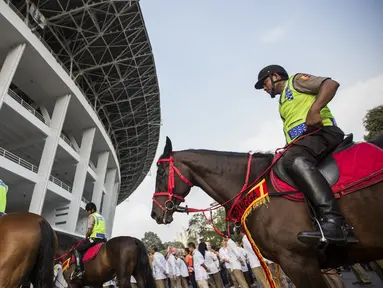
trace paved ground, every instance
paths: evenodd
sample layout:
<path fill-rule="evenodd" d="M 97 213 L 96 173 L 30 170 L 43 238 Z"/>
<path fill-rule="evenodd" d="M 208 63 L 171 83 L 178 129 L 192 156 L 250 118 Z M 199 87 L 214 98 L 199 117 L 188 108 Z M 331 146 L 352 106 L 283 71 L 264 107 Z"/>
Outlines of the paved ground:
<path fill-rule="evenodd" d="M 352 284 L 357 281 L 356 277 L 355 276 L 352 272 L 342 272 L 342 276 L 345 282 L 345 284 L 346 288 L 350 288 L 352 287 L 356 288 L 363 287 L 371 287 L 376 288 L 381 287 L 383 288 L 383 282 L 380 280 L 375 272 L 367 272 L 369 275 L 371 279 L 372 283 L 371 285 L 368 285 Z"/>
<path fill-rule="evenodd" d="M 342 272 L 342 278 L 344 279 L 345 285 L 346 288 L 358 288 L 362 287 L 375 288 L 383 288 L 383 283 L 378 277 L 376 273 L 372 272 L 367 272 L 369 275 L 371 279 L 372 283 L 371 285 L 363 285 L 355 283 L 357 280 L 355 276 L 352 272 Z"/>
<path fill-rule="evenodd" d="M 373 288 L 383 288 L 383 283 L 379 278 L 375 272 L 369 272 L 368 270 L 367 274 L 368 273 L 371 279 L 372 283 L 371 285 L 362 285 L 354 282 L 357 282 L 357 280 L 355 276 L 352 272 L 342 272 L 342 278 L 344 279 L 345 285 L 346 288 L 358 288 L 362 287 Z"/>

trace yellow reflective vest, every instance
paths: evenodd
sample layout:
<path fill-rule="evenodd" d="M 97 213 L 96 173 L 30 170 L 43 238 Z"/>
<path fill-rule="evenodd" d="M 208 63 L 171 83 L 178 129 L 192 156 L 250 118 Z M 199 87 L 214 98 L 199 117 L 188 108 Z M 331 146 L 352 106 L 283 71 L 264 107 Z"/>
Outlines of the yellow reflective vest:
<path fill-rule="evenodd" d="M 286 85 L 280 97 L 279 104 L 279 112 L 283 122 L 283 128 L 285 136 L 287 143 L 291 142 L 302 134 L 306 131 L 306 118 L 309 111 L 317 96 L 314 95 L 302 93 L 294 89 L 293 82 L 295 75 L 292 75 L 288 80 Z M 336 126 L 335 120 L 330 110 L 326 105 L 320 112 L 322 119 L 323 126 Z"/>
<path fill-rule="evenodd" d="M 105 233 L 105 220 L 103 216 L 96 212 L 95 212 L 91 214 L 93 217 L 95 221 L 92 232 L 90 236 L 90 238 L 99 238 L 103 239 L 106 238 Z"/>
<path fill-rule="evenodd" d="M 7 201 L 7 197 L 8 187 L 0 178 L 0 213 L 5 213 L 6 205 Z"/>

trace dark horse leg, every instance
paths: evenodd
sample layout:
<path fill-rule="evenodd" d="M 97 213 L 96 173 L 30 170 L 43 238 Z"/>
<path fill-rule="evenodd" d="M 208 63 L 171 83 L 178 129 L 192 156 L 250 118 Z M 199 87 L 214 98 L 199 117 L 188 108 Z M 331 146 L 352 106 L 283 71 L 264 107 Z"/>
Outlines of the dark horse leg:
<path fill-rule="evenodd" d="M 298 288 L 311 287 L 323 287 L 323 280 L 313 281 L 320 274 L 319 268 L 321 264 L 325 263 L 329 260 L 333 260 L 332 267 L 337 267 L 348 262 L 357 263 L 383 258 L 383 218 L 380 205 L 383 201 L 383 182 L 345 196 L 338 200 L 343 214 L 354 228 L 354 232 L 359 240 L 358 244 L 349 245 L 345 248 L 335 247 L 331 247 L 331 254 L 321 254 L 315 248 L 298 241 L 297 234 L 301 231 L 311 229 L 312 223 L 309 217 L 306 203 L 299 203 L 287 200 L 281 197 L 272 197 L 267 205 L 263 205 L 255 209 L 248 219 L 247 225 L 256 243 L 265 257 L 281 265 L 282 268 Z M 344 248 L 347 253 L 343 254 Z M 268 186 L 271 191 L 272 187 Z"/>
<path fill-rule="evenodd" d="M 264 257 L 280 265 L 283 270 L 297 288 L 325 288 L 327 286 L 320 269 L 317 252 L 309 246 L 298 241 L 297 236 L 301 229 L 309 229 L 311 224 L 308 216 L 308 212 L 305 204 L 288 201 L 282 198 L 272 198 L 268 205 L 263 205 L 255 209 L 252 214 L 248 217 L 247 226 L 257 245 Z"/>
<path fill-rule="evenodd" d="M 125 248 L 126 249 L 120 250 L 119 258 L 116 264 L 118 265 L 113 265 L 116 272 L 117 284 L 118 287 L 125 288 L 131 288 L 131 276 L 134 270 L 134 268 L 135 264 L 138 259 L 136 259 L 135 254 L 132 247 L 130 245 Z"/>
<path fill-rule="evenodd" d="M 137 282 L 137 286 L 140 288 L 155 288 L 156 286 L 149 261 L 149 258 L 145 247 L 143 243 L 137 239 L 136 238 L 135 242 L 137 246 L 136 253 L 137 257 L 137 261 L 133 275 L 135 278 Z"/>
<path fill-rule="evenodd" d="M 310 288 L 326 288 L 328 287 L 324 279 L 317 260 L 315 256 L 311 259 L 306 256 L 302 257 L 299 255 L 293 255 L 286 253 L 280 256 L 280 266 L 297 288 L 305 287 Z"/>
<path fill-rule="evenodd" d="M 111 251 L 116 252 L 114 257 L 111 258 L 113 262 L 113 267 L 116 272 L 119 287 L 123 288 L 127 287 L 131 288 L 131 276 L 133 275 L 137 282 L 137 286 L 141 288 L 154 288 L 155 284 L 149 262 L 149 258 L 144 245 L 140 240 L 132 237 L 127 237 L 121 238 L 117 237 L 109 241 L 109 245 L 115 247 L 110 249 Z"/>

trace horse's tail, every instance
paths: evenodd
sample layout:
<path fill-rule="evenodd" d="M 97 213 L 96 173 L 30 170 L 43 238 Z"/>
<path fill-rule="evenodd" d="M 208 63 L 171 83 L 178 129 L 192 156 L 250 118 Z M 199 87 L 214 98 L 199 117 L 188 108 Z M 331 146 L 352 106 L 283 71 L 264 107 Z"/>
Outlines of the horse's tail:
<path fill-rule="evenodd" d="M 155 281 L 153 277 L 151 266 L 149 262 L 149 259 L 146 248 L 143 243 L 143 242 L 138 239 L 134 239 L 135 242 L 137 246 L 137 255 L 136 274 L 141 273 L 143 280 L 144 278 L 145 288 L 155 288 L 156 286 Z"/>
<path fill-rule="evenodd" d="M 55 251 L 57 247 L 57 237 L 55 233 L 49 223 L 45 219 L 41 219 L 40 224 L 41 240 L 36 264 L 34 268 L 32 279 L 33 279 L 32 284 L 36 287 L 53 287 L 54 271 L 54 265 Z"/>

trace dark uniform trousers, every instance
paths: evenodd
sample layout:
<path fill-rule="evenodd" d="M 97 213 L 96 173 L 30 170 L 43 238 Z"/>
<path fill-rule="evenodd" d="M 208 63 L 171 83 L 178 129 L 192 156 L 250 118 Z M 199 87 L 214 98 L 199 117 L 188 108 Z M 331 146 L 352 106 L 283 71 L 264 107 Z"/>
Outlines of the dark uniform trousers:
<path fill-rule="evenodd" d="M 91 241 L 88 237 L 84 242 L 77 247 L 77 251 L 81 253 L 82 254 L 87 251 L 87 250 L 93 246 L 94 246 L 99 243 L 106 242 L 106 239 L 96 238 L 92 238 Z"/>
<path fill-rule="evenodd" d="M 323 209 L 315 205 L 336 205 L 328 202 L 315 203 L 318 196 L 314 197 L 311 193 L 306 195 L 313 189 L 322 190 L 315 193 L 321 193 L 326 201 L 329 201 L 332 194 L 332 189 L 323 175 L 318 172 L 315 173 L 315 178 L 320 182 L 313 182 L 304 177 L 313 177 L 307 175 L 312 175 L 316 166 L 338 146 L 344 140 L 344 134 L 342 130 L 335 126 L 324 126 L 321 130 L 311 135 L 306 136 L 289 147 L 282 158 L 283 164 L 287 172 L 291 176 L 298 187 L 297 188 L 304 193 L 313 206 L 316 207 L 315 212 L 320 214 L 325 210 L 329 212 L 327 208 L 323 207 Z M 303 160 L 306 164 L 297 170 L 297 161 L 301 161 Z M 302 181 L 303 176 L 306 180 Z M 332 212 L 337 213 L 334 209 Z M 312 182 L 310 184 L 306 181 Z"/>
<path fill-rule="evenodd" d="M 335 126 L 324 126 L 321 130 L 311 135 L 307 136 L 300 140 L 294 143 L 286 152 L 283 157 L 284 166 L 285 166 L 288 172 L 291 167 L 294 160 L 297 156 L 305 157 L 307 161 L 316 166 L 327 156 L 343 141 L 344 137 L 344 132 L 339 128 Z"/>

